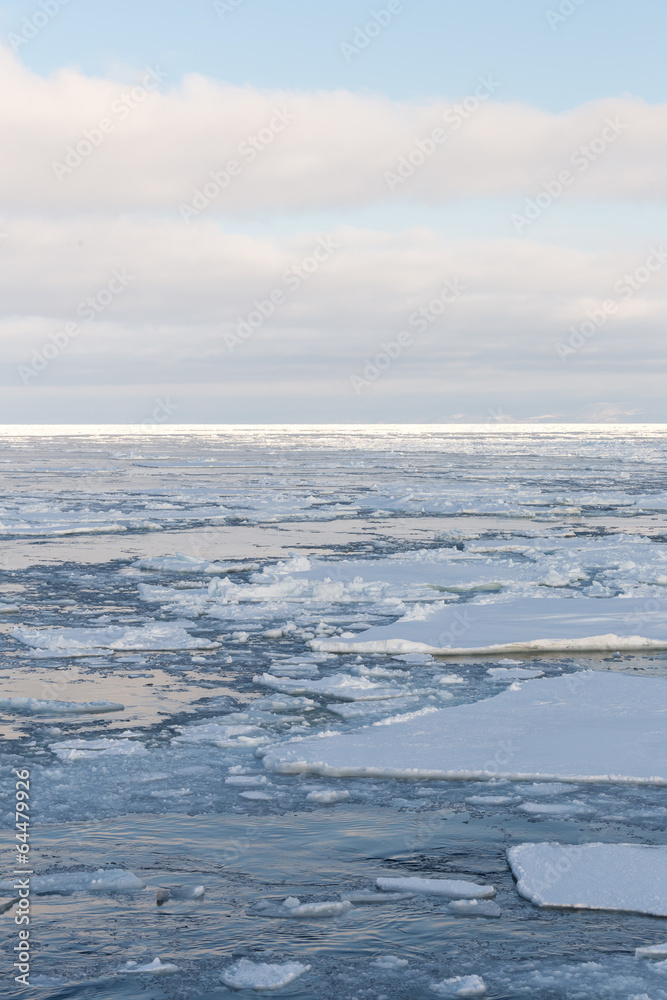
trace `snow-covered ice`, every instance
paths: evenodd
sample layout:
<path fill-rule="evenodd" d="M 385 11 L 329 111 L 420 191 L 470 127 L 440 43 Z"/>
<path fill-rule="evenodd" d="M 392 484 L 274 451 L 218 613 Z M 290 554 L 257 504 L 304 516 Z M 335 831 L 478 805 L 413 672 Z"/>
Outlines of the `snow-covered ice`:
<path fill-rule="evenodd" d="M 538 906 L 609 910 L 649 914 L 655 916 L 667 916 L 667 847 L 632 844 L 591 843 L 582 845 L 570 845 L 555 843 L 527 843 L 510 848 L 507 854 L 520 894 Z"/>
<path fill-rule="evenodd" d="M 394 724 L 365 727 L 348 733 L 307 737 L 271 746 L 262 763 L 270 770 L 287 774 L 310 773 L 334 776 L 378 776 L 419 779 L 508 778 L 515 780 L 549 780 L 667 785 L 667 731 L 664 724 L 667 707 L 667 679 L 634 676 L 602 671 L 586 671 L 578 674 L 525 681 L 483 701 L 442 709 Z"/>
<path fill-rule="evenodd" d="M 119 969 L 120 973 L 163 975 L 173 974 L 179 971 L 179 967 L 172 963 L 163 963 L 158 957 L 151 962 L 142 965 L 134 961 L 129 961 Z"/>
<path fill-rule="evenodd" d="M 635 949 L 635 957 L 658 960 L 667 960 L 667 942 L 653 945 L 639 947 Z"/>
<path fill-rule="evenodd" d="M 16 626 L 11 634 L 22 643 L 50 656 L 64 656 L 87 655 L 92 651 L 99 649 L 118 651 L 163 651 L 200 649 L 218 649 L 219 643 L 191 636 L 180 623 L 164 623 L 146 624 L 142 626 L 114 626 L 99 628 L 50 628 L 32 629 Z"/>
<path fill-rule="evenodd" d="M 121 711 L 126 707 L 122 704 L 103 700 L 88 702 L 73 702 L 39 699 L 32 697 L 0 698 L 0 710 L 12 713 L 32 715 L 100 714 Z"/>

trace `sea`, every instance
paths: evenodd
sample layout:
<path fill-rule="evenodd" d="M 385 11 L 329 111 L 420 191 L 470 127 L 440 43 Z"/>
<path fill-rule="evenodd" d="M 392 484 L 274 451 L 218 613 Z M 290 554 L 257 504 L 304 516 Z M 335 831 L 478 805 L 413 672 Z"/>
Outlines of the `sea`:
<path fill-rule="evenodd" d="M 263 762 L 268 749 L 287 741 L 343 733 L 497 697 L 510 686 L 594 669 L 665 678 L 667 651 L 539 652 L 524 656 L 327 653 L 321 643 L 447 606 L 578 597 L 662 599 L 667 585 L 667 425 L 528 425 L 495 423 L 482 425 L 4 426 L 0 430 L 0 814 L 4 831 L 0 896 L 4 962 L 0 996 L 197 1000 L 270 995 L 308 1000 L 424 1000 L 438 996 L 596 1000 L 667 1000 L 667 964 L 636 959 L 634 949 L 667 941 L 666 919 L 648 914 L 537 906 L 520 895 L 505 852 L 522 843 L 666 845 L 667 798 L 660 785 L 482 780 L 400 780 L 269 771 Z M 493 885 L 499 916 L 454 911 L 447 897 L 417 892 L 378 900 L 377 878 L 413 876 Z M 525 682 L 497 671 L 500 659 L 535 673 Z M 29 872 L 29 896 L 13 888 Z"/>

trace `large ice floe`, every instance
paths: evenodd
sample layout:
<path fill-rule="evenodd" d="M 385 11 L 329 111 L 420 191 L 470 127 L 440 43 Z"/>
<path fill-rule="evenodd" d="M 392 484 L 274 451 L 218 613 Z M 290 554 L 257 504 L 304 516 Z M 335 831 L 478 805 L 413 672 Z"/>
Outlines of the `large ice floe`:
<path fill-rule="evenodd" d="M 565 845 L 557 843 L 525 843 L 509 849 L 507 854 L 520 894 L 538 906 L 631 912 L 667 917 L 667 847 L 632 844 L 591 843 L 582 845 Z"/>
<path fill-rule="evenodd" d="M 346 733 L 299 738 L 272 746 L 264 757 L 264 765 L 272 771 L 284 773 L 311 773 L 330 776 L 374 776 L 421 779 L 488 779 L 502 777 L 517 780 L 667 784 L 667 680 L 600 671 L 585 671 L 575 674 L 517 682 L 490 699 L 419 714 L 400 721 L 386 720 Z"/>
<path fill-rule="evenodd" d="M 160 651 L 216 649 L 220 644 L 191 636 L 185 629 L 191 622 L 170 622 L 166 623 L 153 623 L 140 626 L 113 626 L 98 628 L 49 628 L 35 629 L 15 627 L 11 633 L 13 637 L 34 650 L 37 655 L 52 657 L 65 656 L 86 656 L 98 650 L 109 650 L 118 652 L 137 651 Z"/>
<path fill-rule="evenodd" d="M 409 614 L 390 625 L 373 627 L 355 636 L 311 640 L 310 645 L 315 650 L 334 653 L 369 652 L 395 654 L 417 652 L 445 655 L 573 651 L 667 649 L 667 601 L 650 601 L 634 598 L 575 598 L 524 598 L 494 603 L 471 603 L 421 609 L 419 614 Z"/>

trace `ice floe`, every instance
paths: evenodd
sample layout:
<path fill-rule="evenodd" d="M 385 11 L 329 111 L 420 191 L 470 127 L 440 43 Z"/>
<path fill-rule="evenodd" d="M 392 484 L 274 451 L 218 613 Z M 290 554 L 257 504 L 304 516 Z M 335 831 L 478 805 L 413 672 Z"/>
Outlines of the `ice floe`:
<path fill-rule="evenodd" d="M 568 845 L 557 843 L 525 843 L 509 849 L 507 855 L 520 894 L 538 906 L 606 910 L 640 913 L 656 916 L 667 916 L 667 847 L 632 844 L 591 843 L 582 845 Z"/>
<path fill-rule="evenodd" d="M 574 598 L 527 598 L 483 604 L 447 605 L 424 613 L 422 618 L 406 616 L 391 625 L 374 627 L 351 638 L 314 639 L 308 644 L 315 650 L 342 653 L 360 652 L 395 653 L 419 652 L 444 655 L 513 652 L 596 650 L 611 651 L 618 650 L 667 649 L 667 602 L 632 598 Z"/>
<path fill-rule="evenodd" d="M 56 743 L 49 744 L 49 748 L 62 760 L 71 762 L 83 759 L 89 759 L 101 756 L 128 756 L 145 755 L 149 753 L 142 744 L 133 740 L 120 738 L 78 739 L 74 738 Z"/>
<path fill-rule="evenodd" d="M 478 899 L 457 899 L 451 901 L 448 905 L 448 910 L 456 916 L 467 917 L 499 918 L 501 915 L 501 909 L 499 905 L 492 900 Z"/>
<path fill-rule="evenodd" d="M 186 630 L 182 623 L 153 623 L 140 626 L 113 626 L 101 628 L 48 628 L 34 629 L 15 627 L 11 634 L 22 643 L 47 656 L 64 656 L 89 655 L 92 650 L 103 649 L 117 651 L 163 651 L 219 648 L 219 643 L 191 636 Z"/>
<path fill-rule="evenodd" d="M 401 891 L 431 894 L 446 896 L 450 899 L 487 899 L 494 896 L 496 892 L 495 887 L 488 885 L 482 885 L 458 879 L 447 879 L 428 877 L 382 877 L 375 880 L 379 889 L 391 892 Z"/>
<path fill-rule="evenodd" d="M 233 965 L 228 967 L 221 975 L 221 981 L 227 986 L 233 989 L 242 990 L 268 991 L 281 989 L 289 985 L 311 969 L 310 965 L 293 962 L 278 964 L 254 963 L 244 957 Z"/>
<path fill-rule="evenodd" d="M 658 960 L 662 961 L 667 959 L 667 942 L 648 946 L 643 946 L 635 949 L 635 958 L 641 958 Z"/>
<path fill-rule="evenodd" d="M 432 992 L 442 997 L 451 998 L 477 998 L 484 997 L 486 993 L 486 988 L 483 979 L 475 974 L 468 976 L 460 976 L 445 980 L 439 983 L 435 983 L 431 985 Z"/>
<path fill-rule="evenodd" d="M 30 877 L 30 891 L 36 895 L 54 894 L 69 894 L 77 892 L 108 893 L 142 891 L 147 884 L 131 872 L 120 869 L 99 869 L 93 872 L 58 873 L 47 875 L 34 875 Z M 0 881 L 0 892 L 12 892 L 14 885 L 14 880 Z"/>
<path fill-rule="evenodd" d="M 299 680 L 275 676 L 271 674 L 265 673 L 253 678 L 254 683 L 263 685 L 282 692 L 300 695 L 311 694 L 334 698 L 344 701 L 352 702 L 356 701 L 400 698 L 410 693 L 403 687 L 394 687 L 377 684 L 363 676 L 354 676 L 347 674 L 335 674 L 319 680 Z"/>
<path fill-rule="evenodd" d="M 271 746 L 263 759 L 264 767 L 280 773 L 311 773 L 333 776 L 377 776 L 420 779 L 485 779 L 502 777 L 516 780 L 571 781 L 667 785 L 667 734 L 664 723 L 667 706 L 667 679 L 630 676 L 616 672 L 584 671 L 574 674 L 517 683 L 484 701 L 435 710 L 402 722 L 365 727 L 346 733 L 301 738 Z"/>

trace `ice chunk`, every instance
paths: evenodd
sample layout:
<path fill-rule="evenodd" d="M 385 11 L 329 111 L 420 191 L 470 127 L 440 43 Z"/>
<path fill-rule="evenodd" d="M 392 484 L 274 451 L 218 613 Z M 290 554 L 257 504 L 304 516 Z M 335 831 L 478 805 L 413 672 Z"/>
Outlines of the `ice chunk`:
<path fill-rule="evenodd" d="M 329 901 L 306 903 L 301 903 L 296 906 L 291 906 L 287 908 L 287 915 L 296 918 L 320 918 L 336 916 L 346 912 L 352 908 L 352 903 L 348 900 L 342 901 Z"/>
<path fill-rule="evenodd" d="M 350 792 L 347 790 L 338 791 L 330 790 L 324 791 L 312 791 L 308 793 L 306 797 L 308 801 L 314 802 L 321 805 L 327 805 L 350 799 Z"/>
<path fill-rule="evenodd" d="M 134 961 L 128 961 L 119 971 L 122 973 L 136 973 L 160 975 L 172 974 L 179 971 L 179 967 L 171 963 L 162 963 L 159 958 L 155 958 L 151 963 L 140 965 Z"/>
<path fill-rule="evenodd" d="M 384 970 L 393 971 L 397 971 L 408 966 L 408 961 L 392 955 L 385 955 L 376 959 L 372 964 Z"/>
<path fill-rule="evenodd" d="M 493 680 L 505 680 L 526 679 L 544 676 L 544 671 L 537 669 L 517 667 L 495 667 L 490 668 L 486 671 L 487 675 Z"/>
<path fill-rule="evenodd" d="M 609 910 L 641 913 L 656 916 L 667 916 L 667 847 L 630 844 L 614 844 L 594 843 L 574 846 L 555 843 L 527 843 L 509 849 L 507 854 L 520 894 L 538 906 Z"/>
<path fill-rule="evenodd" d="M 79 703 L 53 700 L 42 700 L 31 697 L 0 698 L 0 710 L 19 714 L 46 715 L 95 714 L 110 712 L 123 711 L 125 706 L 121 704 L 103 700 L 99 701 Z"/>
<path fill-rule="evenodd" d="M 431 985 L 431 990 L 438 995 L 447 998 L 473 998 L 484 997 L 486 993 L 486 988 L 483 979 L 475 974 L 470 976 L 460 976 L 445 980 L 440 983 Z"/>
<path fill-rule="evenodd" d="M 488 899 L 496 894 L 495 887 L 488 885 L 481 885 L 463 880 L 434 878 L 430 877 L 381 877 L 376 880 L 377 887 L 384 891 L 403 891 L 441 895 L 453 899 Z"/>
<path fill-rule="evenodd" d="M 300 710 L 309 711 L 317 704 L 311 699 L 304 697 L 296 697 L 286 694 L 278 694 L 261 697 L 252 702 L 250 708 L 276 713 L 287 713 Z"/>
<path fill-rule="evenodd" d="M 402 697 L 409 693 L 405 688 L 382 686 L 371 681 L 367 677 L 344 674 L 335 674 L 319 680 L 304 679 L 300 680 L 278 677 L 265 673 L 253 678 L 254 683 L 261 684 L 282 692 L 301 695 L 312 694 L 335 698 L 345 701 L 373 700 Z"/>
<path fill-rule="evenodd" d="M 124 626 L 111 626 L 104 628 L 53 628 L 31 629 L 15 626 L 11 634 L 22 643 L 51 656 L 64 656 L 87 655 L 98 648 L 119 651 L 143 650 L 162 651 L 198 649 L 218 649 L 220 644 L 206 639 L 192 637 L 181 624 L 161 622 L 136 627 Z"/>
<path fill-rule="evenodd" d="M 473 795 L 475 796 L 470 796 L 465 799 L 466 802 L 473 805 L 487 806 L 502 805 L 511 803 L 517 801 L 517 797 L 510 795 Z"/>
<path fill-rule="evenodd" d="M 269 738 L 260 727 L 252 725 L 234 725 L 212 722 L 199 725 L 195 724 L 181 727 L 177 727 L 180 735 L 174 737 L 172 742 L 184 744 L 210 743 L 219 747 L 226 748 L 242 745 L 253 746 L 265 741 Z"/>
<path fill-rule="evenodd" d="M 639 947 L 635 949 L 635 958 L 641 958 L 663 960 L 667 959 L 667 942 L 658 944 L 650 946 Z"/>
<path fill-rule="evenodd" d="M 368 726 L 349 733 L 330 734 L 273 745 L 264 758 L 264 766 L 279 773 L 313 773 L 331 776 L 378 776 L 419 779 L 509 778 L 516 780 L 576 781 L 667 785 L 667 734 L 663 723 L 667 709 L 667 678 L 628 676 L 617 672 L 588 671 L 570 675 L 537 679 L 515 685 L 484 701 L 447 708 L 388 726 Z"/>
<path fill-rule="evenodd" d="M 289 985 L 302 975 L 310 970 L 312 966 L 294 962 L 275 964 L 255 963 L 243 958 L 225 970 L 221 976 L 221 981 L 228 987 L 239 990 L 250 989 L 258 992 L 263 991 L 277 990 Z"/>
<path fill-rule="evenodd" d="M 468 899 L 454 900 L 448 904 L 448 910 L 456 916 L 469 917 L 500 918 L 501 914 L 501 909 L 499 905 L 492 900 Z"/>
<path fill-rule="evenodd" d="M 256 571 L 260 568 L 259 564 L 250 562 L 242 563 L 223 564 L 214 562 L 177 552 L 174 556 L 143 558 L 132 564 L 133 568 L 143 570 L 171 573 L 194 574 L 200 573 L 211 574 L 224 574 L 238 572 Z"/>
<path fill-rule="evenodd" d="M 61 759 L 67 761 L 75 761 L 81 759 L 89 759 L 101 756 L 130 756 L 143 755 L 148 753 L 143 744 L 129 739 L 120 738 L 116 739 L 99 738 L 87 740 L 83 739 L 72 739 L 50 744 L 49 748 Z"/>
<path fill-rule="evenodd" d="M 391 625 L 374 627 L 349 639 L 312 639 L 309 644 L 313 649 L 337 653 L 363 652 L 398 653 L 420 652 L 444 655 L 515 652 L 580 650 L 667 649 L 667 601 L 652 600 L 650 608 L 645 600 L 632 598 L 578 598 L 524 598 L 490 604 L 447 605 L 431 611 L 426 621 L 406 617 Z"/>
<path fill-rule="evenodd" d="M 92 892 L 99 893 L 130 892 L 143 890 L 147 884 L 131 872 L 121 869 L 100 869 L 94 872 L 59 873 L 48 875 L 35 875 L 30 877 L 30 891 L 35 894 L 70 894 L 76 892 Z M 0 893 L 13 891 L 14 880 L 0 881 Z"/>

